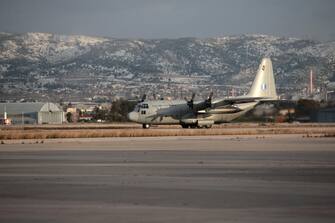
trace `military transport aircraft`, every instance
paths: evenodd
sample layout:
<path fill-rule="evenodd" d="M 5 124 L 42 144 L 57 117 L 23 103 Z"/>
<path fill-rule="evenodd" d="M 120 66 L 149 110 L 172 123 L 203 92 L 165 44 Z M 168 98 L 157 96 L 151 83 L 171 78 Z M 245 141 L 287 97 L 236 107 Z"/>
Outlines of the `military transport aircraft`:
<path fill-rule="evenodd" d="M 190 100 L 159 100 L 147 101 L 145 95 L 142 99 L 135 107 L 134 111 L 130 112 L 128 115 L 128 119 L 134 122 L 141 123 L 144 128 L 149 128 L 152 124 L 156 125 L 171 124 L 179 124 L 184 128 L 210 128 L 214 124 L 218 124 L 231 121 L 241 116 L 256 106 L 260 101 L 276 100 L 278 99 L 276 91 L 272 65 L 270 58 L 263 58 L 256 75 L 250 90 L 248 94 L 242 96 L 223 98 L 212 100 L 213 94 L 211 93 L 207 99 L 202 101 L 194 101 L 195 93 Z"/>

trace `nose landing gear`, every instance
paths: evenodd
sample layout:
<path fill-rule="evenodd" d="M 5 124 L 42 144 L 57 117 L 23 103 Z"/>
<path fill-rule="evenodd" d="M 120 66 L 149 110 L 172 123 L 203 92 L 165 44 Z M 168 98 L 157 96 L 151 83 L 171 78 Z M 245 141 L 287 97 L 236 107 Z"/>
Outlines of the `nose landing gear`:
<path fill-rule="evenodd" d="M 150 128 L 150 124 L 144 124 L 142 125 L 143 129 L 149 129 Z"/>

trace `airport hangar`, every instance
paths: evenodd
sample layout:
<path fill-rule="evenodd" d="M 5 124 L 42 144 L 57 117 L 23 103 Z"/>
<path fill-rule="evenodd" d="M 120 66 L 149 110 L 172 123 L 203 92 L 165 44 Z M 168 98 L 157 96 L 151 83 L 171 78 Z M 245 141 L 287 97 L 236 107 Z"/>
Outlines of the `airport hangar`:
<path fill-rule="evenodd" d="M 64 113 L 56 104 L 52 103 L 44 103 L 38 102 L 40 103 L 0 103 L 0 114 L 2 119 L 6 111 L 8 119 L 11 119 L 11 124 L 61 124 L 65 121 L 65 117 Z"/>

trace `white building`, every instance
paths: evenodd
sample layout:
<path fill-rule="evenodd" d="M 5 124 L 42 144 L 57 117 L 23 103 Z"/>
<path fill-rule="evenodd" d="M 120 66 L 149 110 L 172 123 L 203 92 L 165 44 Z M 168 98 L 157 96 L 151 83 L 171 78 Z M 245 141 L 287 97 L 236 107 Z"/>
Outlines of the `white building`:
<path fill-rule="evenodd" d="M 10 118 L 12 124 L 62 124 L 65 120 L 64 112 L 57 105 L 53 103 L 0 103 L 0 115 L 2 119 L 4 116 L 5 111 L 9 120 Z"/>

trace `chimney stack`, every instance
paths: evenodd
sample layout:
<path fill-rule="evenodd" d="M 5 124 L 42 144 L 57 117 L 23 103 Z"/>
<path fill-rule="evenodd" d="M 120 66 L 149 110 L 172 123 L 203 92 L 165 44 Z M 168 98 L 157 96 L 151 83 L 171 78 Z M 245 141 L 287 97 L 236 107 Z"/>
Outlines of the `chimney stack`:
<path fill-rule="evenodd" d="M 310 94 L 313 94 L 313 71 L 311 68 L 310 73 L 310 85 L 309 83 L 310 87 L 309 85 Z"/>

